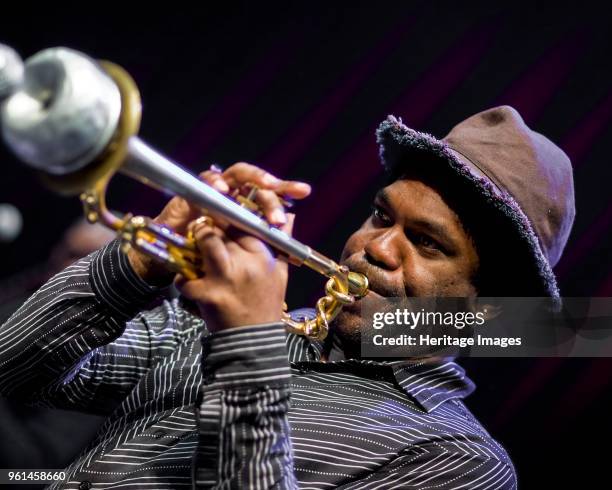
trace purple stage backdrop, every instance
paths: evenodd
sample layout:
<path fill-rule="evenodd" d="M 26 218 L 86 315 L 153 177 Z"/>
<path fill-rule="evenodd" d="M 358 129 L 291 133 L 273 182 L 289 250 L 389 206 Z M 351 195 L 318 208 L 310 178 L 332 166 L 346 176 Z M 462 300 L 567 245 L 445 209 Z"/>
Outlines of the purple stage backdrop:
<path fill-rule="evenodd" d="M 612 296 L 612 202 L 609 189 L 612 173 L 608 146 L 612 133 L 612 17 L 584 1 L 567 8 L 553 3 L 513 2 L 509 6 L 480 2 L 319 3 L 253 2 L 218 4 L 195 11 L 148 11 L 144 17 L 119 18 L 112 15 L 59 12 L 31 16 L 26 23 L 0 18 L 0 40 L 28 56 L 43 48 L 62 44 L 123 65 L 135 78 L 142 93 L 144 110 L 141 134 L 146 141 L 195 172 L 215 163 L 226 166 L 236 161 L 251 161 L 285 178 L 305 180 L 315 188 L 311 197 L 297 206 L 296 237 L 328 255 L 337 257 L 346 238 L 366 217 L 374 193 L 383 180 L 373 130 L 388 113 L 401 116 L 406 124 L 441 137 L 466 116 L 498 104 L 514 105 L 532 127 L 558 143 L 571 157 L 575 173 L 577 217 L 565 254 L 556 269 L 563 296 Z M 508 448 L 523 488 L 536 488 L 543 477 L 547 488 L 581 487 L 585 473 L 604 480 L 608 457 L 593 446 L 611 435 L 609 415 L 612 398 L 612 359 L 467 359 L 463 364 L 479 388 L 467 403 L 492 434 Z M 44 263 L 66 226 L 80 213 L 79 200 L 58 197 L 43 188 L 32 175 L 1 150 L 4 171 L 0 184 L 0 202 L 16 205 L 24 216 L 24 229 L 12 243 L 0 243 L 0 278 L 8 278 Z M 123 178 L 115 179 L 108 200 L 112 208 L 153 215 L 163 206 L 164 196 Z M 291 307 L 310 304 L 322 292 L 323 280 L 309 271 L 292 270 L 288 302 Z M 70 428 L 58 423 L 58 437 L 65 437 Z M 0 283 L 0 297 L 15 282 Z"/>

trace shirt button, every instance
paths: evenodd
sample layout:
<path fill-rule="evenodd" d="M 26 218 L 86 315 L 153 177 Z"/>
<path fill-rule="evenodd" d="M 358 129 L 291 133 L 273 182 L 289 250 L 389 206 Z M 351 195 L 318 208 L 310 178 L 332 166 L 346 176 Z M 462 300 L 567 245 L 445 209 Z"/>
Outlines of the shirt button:
<path fill-rule="evenodd" d="M 89 490 L 93 487 L 92 486 L 91 482 L 87 481 L 82 481 L 79 485 L 79 490 Z"/>

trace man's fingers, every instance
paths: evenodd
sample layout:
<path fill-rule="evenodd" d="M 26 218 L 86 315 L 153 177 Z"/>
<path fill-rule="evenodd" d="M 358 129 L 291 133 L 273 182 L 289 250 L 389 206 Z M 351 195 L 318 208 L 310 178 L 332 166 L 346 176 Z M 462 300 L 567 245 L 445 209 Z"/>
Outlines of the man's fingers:
<path fill-rule="evenodd" d="M 208 220 L 196 221 L 192 230 L 197 246 L 202 258 L 203 268 L 206 273 L 217 275 L 220 274 L 226 274 L 231 264 L 231 260 L 224 239 L 224 234 L 222 230 L 213 225 L 212 226 Z"/>
<path fill-rule="evenodd" d="M 287 217 L 287 221 L 280 229 L 288 235 L 291 236 L 293 232 L 295 220 L 296 215 L 293 213 L 287 213 L 286 216 Z"/>
<path fill-rule="evenodd" d="M 175 286 L 181 291 L 181 294 L 189 299 L 196 301 L 199 299 L 199 294 L 205 285 L 205 279 L 201 278 L 200 279 L 190 280 L 181 275 L 177 275 L 174 282 Z"/>
<path fill-rule="evenodd" d="M 284 232 L 288 235 L 292 236 L 296 214 L 292 213 L 287 213 L 286 218 L 287 216 L 287 223 L 280 228 Z M 288 265 L 289 259 L 286 255 L 282 254 L 277 255 L 278 266 L 282 268 L 283 274 L 288 274 Z"/>
<path fill-rule="evenodd" d="M 218 191 L 225 194 L 229 192 L 230 188 L 221 173 L 211 170 L 207 170 L 199 174 L 200 179 L 204 181 L 210 185 Z"/>
<path fill-rule="evenodd" d="M 233 253 L 237 253 L 244 252 L 271 255 L 269 251 L 268 245 L 261 240 L 232 226 L 225 230 L 225 232 L 229 240 L 226 244 L 227 248 Z"/>
<path fill-rule="evenodd" d="M 222 173 L 223 178 L 228 185 L 233 188 L 238 188 L 247 183 L 252 183 L 263 189 L 273 190 L 280 195 L 284 195 L 291 198 L 300 199 L 309 195 L 311 190 L 309 185 L 302 182 L 281 180 L 270 173 L 254 165 L 243 162 L 238 162 L 230 167 Z"/>
<path fill-rule="evenodd" d="M 283 226 L 287 221 L 280 196 L 284 196 L 291 199 L 302 199 L 310 194 L 311 188 L 308 184 L 296 181 L 284 181 L 256 166 L 245 162 L 238 162 L 222 172 L 218 169 L 210 169 L 200 173 L 199 177 L 204 181 L 220 192 L 226 194 L 232 189 L 240 189 L 244 193 L 246 184 L 252 184 L 258 187 L 254 200 L 260 208 L 267 221 L 276 226 Z M 222 224 L 223 220 L 216 217 L 219 222 L 218 225 L 225 228 Z"/>
<path fill-rule="evenodd" d="M 224 171 L 222 175 L 226 182 L 232 187 L 239 187 L 246 183 L 252 183 L 263 188 L 272 189 L 279 185 L 282 181 L 268 172 L 254 165 L 243 162 L 239 162 L 234 164 Z"/>
<path fill-rule="evenodd" d="M 227 236 L 230 240 L 226 244 L 228 250 L 232 253 L 236 254 L 242 251 L 264 255 L 272 260 L 274 256 L 281 261 L 286 262 L 285 256 L 270 248 L 271 247 L 261 240 L 253 236 L 239 230 L 234 227 L 230 227 L 226 231 Z M 287 222 L 279 229 L 291 236 L 292 236 L 295 218 L 295 214 L 291 213 L 287 213 Z"/>
<path fill-rule="evenodd" d="M 294 199 L 302 199 L 310 195 L 312 189 L 310 185 L 304 182 L 296 181 L 281 181 L 281 183 L 275 188 L 275 192 L 280 195 L 288 197 Z"/>
<path fill-rule="evenodd" d="M 302 199 L 310 194 L 311 189 L 308 184 L 296 181 L 284 181 L 277 178 L 265 170 L 245 162 L 238 162 L 223 172 L 216 169 L 210 169 L 201 173 L 199 177 L 221 193 L 229 193 L 231 188 L 240 189 L 244 196 L 248 184 L 252 184 L 258 187 L 254 200 L 261 210 L 267 221 L 276 226 L 283 226 L 287 221 L 280 195 L 294 199 Z M 218 226 L 227 229 L 227 223 L 222 223 L 223 220 L 216 216 Z"/>
<path fill-rule="evenodd" d="M 264 215 L 267 221 L 273 225 L 280 226 L 284 225 L 287 221 L 283 206 L 278 195 L 274 191 L 268 190 L 260 189 L 256 192 L 254 200 L 260 208 Z"/>
<path fill-rule="evenodd" d="M 210 169 L 200 173 L 199 177 L 220 192 L 227 194 L 232 189 L 239 189 L 244 193 L 247 184 L 253 184 L 258 187 L 254 200 L 261 210 L 266 220 L 273 225 L 281 227 L 287 223 L 287 219 L 280 195 L 295 199 L 302 199 L 310 194 L 311 189 L 308 184 L 296 181 L 284 181 L 277 178 L 268 172 L 254 165 L 244 162 L 238 162 L 223 172 L 218 169 Z M 227 232 L 228 224 L 224 218 L 213 213 L 217 226 Z"/>
<path fill-rule="evenodd" d="M 188 225 L 191 221 L 201 214 L 199 210 L 190 204 L 184 199 L 180 197 L 173 197 L 153 221 L 160 224 L 166 225 L 179 233 L 185 233 Z"/>

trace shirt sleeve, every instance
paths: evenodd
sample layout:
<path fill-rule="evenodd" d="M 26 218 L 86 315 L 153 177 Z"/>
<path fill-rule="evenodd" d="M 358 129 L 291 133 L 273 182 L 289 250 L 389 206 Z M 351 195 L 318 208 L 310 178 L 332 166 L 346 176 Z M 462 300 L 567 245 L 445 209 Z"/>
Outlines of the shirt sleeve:
<path fill-rule="evenodd" d="M 186 332 L 179 330 L 180 320 L 174 323 L 150 321 L 156 312 L 138 313 L 158 295 L 159 290 L 148 285 L 134 272 L 118 241 L 113 241 L 109 245 L 78 261 L 49 280 L 18 310 L 0 328 L 0 393 L 4 396 L 23 401 L 31 404 L 105 414 L 112 412 L 148 369 L 157 356 L 167 354 Z M 163 344 L 159 338 L 168 339 Z"/>
<path fill-rule="evenodd" d="M 291 376 L 286 348 L 286 334 L 282 322 L 238 328 L 203 337 L 202 369 L 204 382 L 201 388 L 197 412 L 199 444 L 195 459 L 194 476 L 195 488 L 243 488 L 278 489 L 297 488 L 293 466 L 293 460 L 288 419 Z"/>

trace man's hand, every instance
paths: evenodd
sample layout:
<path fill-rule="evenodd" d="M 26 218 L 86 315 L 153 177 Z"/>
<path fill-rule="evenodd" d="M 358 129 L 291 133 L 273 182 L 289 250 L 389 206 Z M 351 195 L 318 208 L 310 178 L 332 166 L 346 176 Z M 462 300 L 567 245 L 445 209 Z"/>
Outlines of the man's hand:
<path fill-rule="evenodd" d="M 257 192 L 256 201 L 262 210 L 266 219 L 273 225 L 281 226 L 287 222 L 287 218 L 284 212 L 279 195 L 294 199 L 302 199 L 308 196 L 311 190 L 308 184 L 301 182 L 280 180 L 269 173 L 255 166 L 242 162 L 233 165 L 223 172 L 210 170 L 201 173 L 199 177 L 221 193 L 226 194 L 249 183 L 257 185 L 261 189 Z M 168 226 L 178 233 L 186 234 L 189 223 L 201 216 L 201 210 L 191 205 L 179 197 L 172 198 L 158 216 L 153 220 L 157 223 Z M 152 285 L 167 285 L 171 283 L 175 275 L 149 256 L 132 249 L 127 255 L 133 268 L 139 276 Z"/>
<path fill-rule="evenodd" d="M 235 327 L 280 321 L 288 277 L 288 265 L 286 261 L 276 258 L 272 252 L 261 240 L 243 233 L 230 226 L 221 227 L 204 222 L 194 222 L 192 226 L 197 245 L 203 259 L 204 276 L 194 280 L 188 280 L 181 276 L 177 277 L 176 284 L 184 296 L 196 302 L 209 330 L 213 332 Z M 292 230 L 294 214 L 286 214 L 286 223 L 280 228 L 290 235 Z"/>

